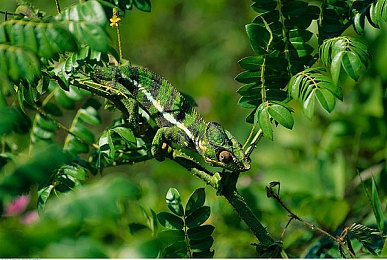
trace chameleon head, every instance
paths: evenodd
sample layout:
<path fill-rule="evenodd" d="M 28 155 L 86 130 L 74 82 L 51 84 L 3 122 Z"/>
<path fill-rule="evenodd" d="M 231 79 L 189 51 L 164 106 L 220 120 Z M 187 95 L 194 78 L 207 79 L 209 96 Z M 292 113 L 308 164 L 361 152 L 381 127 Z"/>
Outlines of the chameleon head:
<path fill-rule="evenodd" d="M 206 127 L 206 128 L 203 140 L 199 144 L 200 151 L 206 162 L 213 166 L 217 166 L 233 171 L 246 171 L 250 169 L 250 160 L 246 156 L 243 150 L 241 145 L 231 133 L 220 125 L 214 122 L 209 122 Z"/>

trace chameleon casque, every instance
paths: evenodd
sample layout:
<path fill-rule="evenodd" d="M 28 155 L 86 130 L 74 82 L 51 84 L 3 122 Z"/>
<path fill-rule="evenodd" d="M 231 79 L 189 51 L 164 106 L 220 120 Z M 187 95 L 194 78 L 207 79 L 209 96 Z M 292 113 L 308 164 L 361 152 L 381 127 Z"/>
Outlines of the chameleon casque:
<path fill-rule="evenodd" d="M 147 69 L 129 66 L 112 66 L 108 67 L 97 67 L 95 71 L 93 80 L 116 91 L 110 91 L 110 98 L 116 94 L 118 99 L 122 98 L 129 99 L 133 102 L 128 105 L 127 100 L 121 102 L 128 112 L 129 121 L 131 117 L 133 123 L 139 125 L 133 118 L 139 114 L 138 109 L 139 105 L 156 124 L 158 128 L 152 142 L 151 153 L 156 159 L 161 160 L 165 159 L 166 144 L 171 146 L 176 145 L 182 148 L 194 151 L 201 155 L 208 164 L 212 166 L 221 167 L 228 170 L 242 172 L 250 169 L 250 160 L 246 156 L 241 145 L 230 132 L 217 123 L 213 122 L 206 122 L 195 110 L 176 88 L 173 87 L 168 81 Z"/>

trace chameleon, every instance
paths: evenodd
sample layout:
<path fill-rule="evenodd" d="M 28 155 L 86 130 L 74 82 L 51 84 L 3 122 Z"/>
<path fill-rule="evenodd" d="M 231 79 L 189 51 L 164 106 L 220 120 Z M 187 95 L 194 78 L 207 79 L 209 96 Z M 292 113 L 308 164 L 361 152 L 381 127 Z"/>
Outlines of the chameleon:
<path fill-rule="evenodd" d="M 244 152 L 241 145 L 233 135 L 219 124 L 215 122 L 206 122 L 177 89 L 165 79 L 157 74 L 145 68 L 133 66 L 105 66 L 107 67 L 96 67 L 93 77 L 96 82 L 116 90 L 110 94 L 118 93 L 125 98 L 133 99 L 134 105 L 127 105 L 128 114 L 134 115 L 138 115 L 138 105 L 142 108 L 157 125 L 157 130 L 152 140 L 151 153 L 156 159 L 161 160 L 165 159 L 166 145 L 172 146 L 174 144 L 182 148 L 196 152 L 204 159 L 207 164 L 217 167 L 221 167 L 227 170 L 242 172 L 250 169 L 250 160 Z"/>

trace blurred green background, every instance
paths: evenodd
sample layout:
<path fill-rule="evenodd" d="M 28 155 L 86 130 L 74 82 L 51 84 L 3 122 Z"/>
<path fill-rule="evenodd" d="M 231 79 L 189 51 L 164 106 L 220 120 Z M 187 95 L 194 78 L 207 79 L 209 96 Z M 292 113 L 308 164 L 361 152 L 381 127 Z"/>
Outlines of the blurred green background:
<path fill-rule="evenodd" d="M 387 54 L 385 50 L 387 44 L 386 27 L 378 30 L 368 28 L 364 37 L 369 42 L 373 56 L 372 64 L 367 73 L 357 83 L 347 79 L 343 84 L 344 102 L 338 103 L 334 113 L 329 114 L 319 109 L 312 121 L 307 120 L 296 102 L 290 103 L 295 109 L 295 125 L 293 130 L 287 130 L 281 127 L 276 128 L 273 142 L 263 138 L 252 155 L 252 169 L 240 177 L 239 187 L 246 200 L 275 239 L 279 239 L 288 219 L 287 213 L 276 203 L 266 197 L 265 186 L 274 181 L 281 182 L 281 196 L 286 204 L 300 215 L 332 232 L 355 222 L 374 224 L 371 206 L 357 175 L 361 173 L 367 189 L 372 174 L 377 181 L 383 205 L 385 205 L 387 188 L 385 164 L 386 152 L 386 110 Z M 251 1 L 229 0 L 203 0 L 197 1 L 153 0 L 151 13 L 144 13 L 135 9 L 127 12 L 120 26 L 124 57 L 135 64 L 147 67 L 166 78 L 181 91 L 192 96 L 198 104 L 197 109 L 206 120 L 219 122 L 231 131 L 242 144 L 247 138 L 252 127 L 244 121 L 250 111 L 237 106 L 239 95 L 235 91 L 241 86 L 233 79 L 241 70 L 236 61 L 253 54 L 244 28 L 256 15 L 250 8 Z M 106 176 L 122 173 L 141 189 L 141 196 L 136 203 L 158 212 L 167 210 L 164 197 L 170 186 L 179 190 L 183 198 L 187 198 L 196 188 L 206 186 L 203 182 L 170 161 L 149 161 L 131 166 L 123 166 L 106 169 L 103 176 L 97 176 L 90 181 L 107 178 Z M 207 188 L 207 205 L 211 206 L 211 217 L 209 223 L 215 226 L 214 239 L 215 257 L 256 257 L 255 248 L 249 244 L 258 242 L 224 198 L 217 197 L 213 188 Z M 297 223 L 292 223 L 283 237 L 285 249 L 292 256 L 302 257 L 306 250 L 319 238 L 316 233 Z M 61 241 L 42 250 L 44 256 L 53 257 L 56 247 L 76 258 L 79 251 L 67 252 L 66 248 L 73 248 L 73 244 Z M 131 236 L 125 238 L 126 245 L 121 247 L 121 253 L 111 252 L 110 256 L 132 256 L 131 246 L 141 243 Z M 50 14 L 56 15 L 55 1 L 35 0 L 31 3 Z M 0 10 L 14 10 L 15 4 L 11 1 L 1 1 Z M 102 239 L 97 235 L 92 239 L 86 239 L 78 243 L 93 243 Z M 104 126 L 110 125 L 111 113 L 105 113 Z M 117 43 L 115 29 L 109 29 L 112 42 Z M 60 0 L 63 9 L 76 1 Z M 145 219 L 133 213 L 141 222 Z M 104 131 L 102 126 L 94 131 Z M 103 218 L 98 221 L 111 223 Z"/>

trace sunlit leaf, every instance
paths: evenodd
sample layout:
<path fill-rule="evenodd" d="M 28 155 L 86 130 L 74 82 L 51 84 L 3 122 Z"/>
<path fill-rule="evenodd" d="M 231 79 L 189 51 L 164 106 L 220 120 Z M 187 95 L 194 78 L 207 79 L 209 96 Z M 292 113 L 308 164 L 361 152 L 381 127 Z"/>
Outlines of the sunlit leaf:
<path fill-rule="evenodd" d="M 169 209 L 174 213 L 179 216 L 183 216 L 184 215 L 184 211 L 180 195 L 177 189 L 173 188 L 170 188 L 167 193 L 166 196 L 166 202 Z"/>
<path fill-rule="evenodd" d="M 273 132 L 270 120 L 270 116 L 266 106 L 263 104 L 261 104 L 256 113 L 256 117 L 257 121 L 265 136 L 271 140 L 273 140 Z"/>
<path fill-rule="evenodd" d="M 314 95 L 309 95 L 303 102 L 302 109 L 303 107 L 303 111 L 307 118 L 311 119 L 313 117 L 314 109 L 315 98 Z"/>
<path fill-rule="evenodd" d="M 342 59 L 342 64 L 344 69 L 349 76 L 356 81 L 359 79 L 360 75 L 359 75 L 363 67 L 361 62 L 359 58 L 355 53 L 351 52 L 347 52 L 343 54 Z"/>
<path fill-rule="evenodd" d="M 54 185 L 50 185 L 43 188 L 38 191 L 38 209 L 41 213 L 43 211 L 45 206 L 47 202 L 49 197 L 50 197 L 51 193 L 54 188 Z"/>
<path fill-rule="evenodd" d="M 335 96 L 328 90 L 321 88 L 317 89 L 314 92 L 317 99 L 323 108 L 329 112 L 332 112 L 335 106 Z"/>
<path fill-rule="evenodd" d="M 271 104 L 268 108 L 268 112 L 273 119 L 283 126 L 289 129 L 293 128 L 294 120 L 290 110 L 286 107 L 282 105 L 278 104 Z"/>
<path fill-rule="evenodd" d="M 120 135 L 127 143 L 132 144 L 136 143 L 136 138 L 133 133 L 131 129 L 130 128 L 117 126 L 118 127 L 111 128 L 111 131 L 113 131 Z"/>

